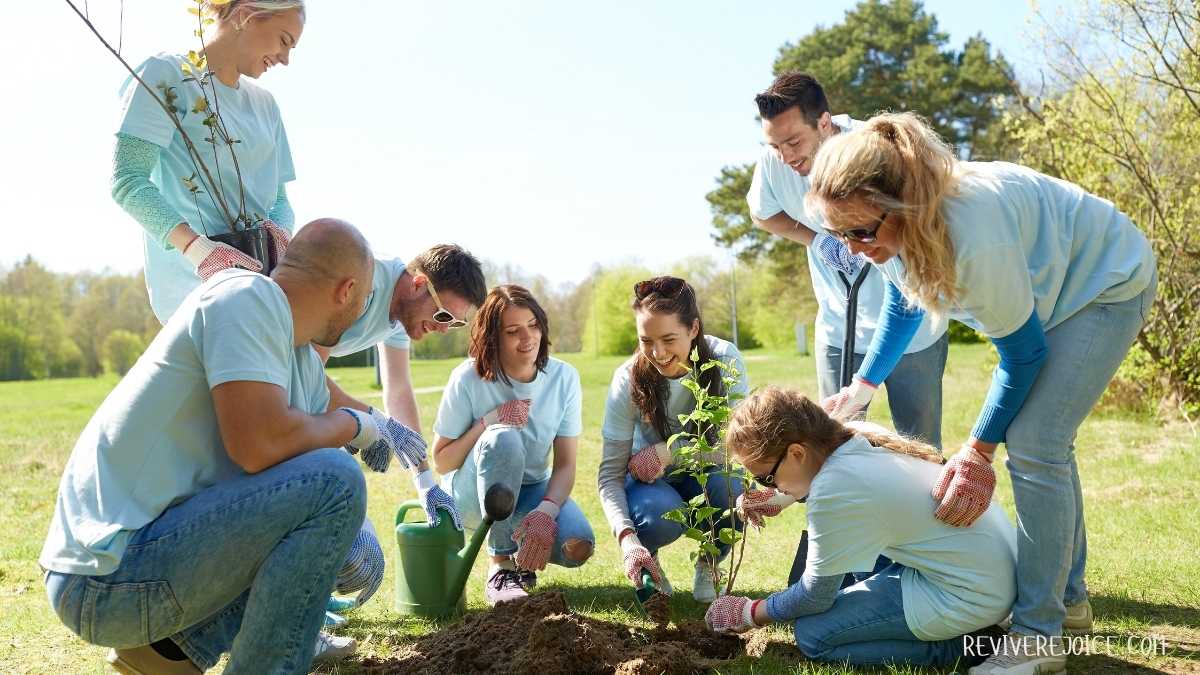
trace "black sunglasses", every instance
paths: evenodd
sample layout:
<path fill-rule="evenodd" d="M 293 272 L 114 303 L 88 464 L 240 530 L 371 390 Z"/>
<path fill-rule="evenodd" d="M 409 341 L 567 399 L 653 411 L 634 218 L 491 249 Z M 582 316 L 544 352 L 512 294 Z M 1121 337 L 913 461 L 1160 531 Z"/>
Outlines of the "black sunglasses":
<path fill-rule="evenodd" d="M 635 298 L 641 300 L 652 293 L 656 293 L 673 298 L 679 296 L 686 284 L 683 279 L 675 277 L 663 276 L 635 283 L 634 288 Z"/>
<path fill-rule="evenodd" d="M 786 449 L 777 460 L 769 472 L 763 476 L 755 475 L 754 480 L 765 488 L 776 488 L 775 477 L 776 473 L 787 455 Z"/>
<path fill-rule="evenodd" d="M 861 243 L 871 243 L 875 241 L 877 237 L 877 233 L 889 214 L 887 210 L 883 210 L 876 220 L 873 227 L 867 227 L 855 228 L 847 230 L 835 230 L 827 228 L 823 228 L 829 234 L 846 242 L 853 241 Z"/>

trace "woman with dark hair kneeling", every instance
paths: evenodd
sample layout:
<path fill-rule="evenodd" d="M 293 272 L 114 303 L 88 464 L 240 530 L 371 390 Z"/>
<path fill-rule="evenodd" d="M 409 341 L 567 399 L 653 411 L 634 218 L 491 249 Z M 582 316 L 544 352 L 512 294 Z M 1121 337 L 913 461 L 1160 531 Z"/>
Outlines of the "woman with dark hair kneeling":
<path fill-rule="evenodd" d="M 694 289 L 681 278 L 659 277 L 635 284 L 633 305 L 639 342 L 638 352 L 616 370 L 611 383 L 602 431 L 604 445 L 598 478 L 600 496 L 606 516 L 621 545 L 625 573 L 640 589 L 642 569 L 648 570 L 660 590 L 670 594 L 670 586 L 657 558 L 658 549 L 678 539 L 685 531 L 682 525 L 662 517 L 706 490 L 712 507 L 730 509 L 743 488 L 742 483 L 710 470 L 705 487 L 689 474 L 672 475 L 673 449 L 665 443 L 672 435 L 683 430 L 678 416 L 692 412 L 696 399 L 683 385 L 683 377 L 689 372 L 691 351 L 696 350 L 701 364 L 718 359 L 736 367 L 739 378 L 729 393 L 723 391 L 721 368 L 711 368 L 699 375 L 700 384 L 712 394 L 745 394 L 748 390 L 747 370 L 735 345 L 704 333 Z M 693 595 L 698 602 L 712 602 L 716 595 L 716 560 L 702 555 L 695 568 Z M 735 526 L 728 517 L 712 525 L 715 530 Z M 721 558 L 729 551 L 728 544 L 720 544 Z M 709 442 L 716 444 L 715 432 Z"/>
<path fill-rule="evenodd" d="M 954 527 L 935 518 L 929 496 L 944 462 L 935 448 L 891 433 L 876 425 L 853 422 L 844 426 L 799 392 L 770 387 L 751 395 L 733 414 L 725 439 L 732 455 L 768 489 L 746 493 L 769 498 L 776 490 L 797 499 L 807 496 L 807 527 L 811 537 L 804 575 L 798 583 L 763 600 L 729 596 L 718 599 L 705 614 L 709 628 L 719 632 L 739 632 L 774 622 L 792 622 L 798 648 L 810 659 L 857 664 L 950 664 L 967 655 L 965 634 L 992 626 L 1008 615 L 1016 595 L 1016 530 L 998 503 L 993 502 L 971 528 Z M 872 571 L 880 554 L 893 563 L 846 589 L 839 589 L 847 573 Z"/>
<path fill-rule="evenodd" d="M 487 539 L 492 560 L 484 593 L 490 605 L 526 596 L 536 581 L 536 573 L 550 563 L 566 567 L 581 566 L 592 554 L 595 535 L 580 508 L 569 497 L 575 481 L 578 437 L 582 431 L 580 379 L 575 367 L 551 357 L 547 314 L 526 288 L 512 284 L 494 287 L 482 305 L 473 324 L 468 358 L 453 371 L 445 389 L 434 426 L 433 459 L 448 492 L 453 496 L 469 529 L 479 527 L 485 512 L 482 502 L 489 488 L 498 484 L 508 487 L 516 497 L 516 507 L 510 518 L 493 524 Z"/>

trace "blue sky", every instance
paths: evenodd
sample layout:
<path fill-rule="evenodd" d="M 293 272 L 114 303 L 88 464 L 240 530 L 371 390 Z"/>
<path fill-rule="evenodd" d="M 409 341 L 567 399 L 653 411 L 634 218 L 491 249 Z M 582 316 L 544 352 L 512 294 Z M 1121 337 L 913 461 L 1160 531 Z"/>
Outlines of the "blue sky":
<path fill-rule="evenodd" d="M 512 263 L 556 281 L 577 281 L 594 265 L 633 259 L 661 268 L 684 255 L 726 255 L 712 244 L 705 195 L 723 165 L 753 161 L 761 145 L 751 97 L 771 81 L 771 65 L 781 45 L 840 19 L 853 2 L 480 2 L 440 3 L 399 0 L 310 0 L 309 22 L 287 68 L 274 68 L 259 81 L 274 94 L 283 111 L 299 179 L 288 187 L 299 224 L 321 216 L 340 216 L 360 226 L 379 251 L 407 257 L 434 243 L 453 240 L 498 263 Z M 4 132 L 0 190 L 9 215 L 0 260 L 5 265 L 29 253 L 56 270 L 138 269 L 142 258 L 138 226 L 112 202 L 108 192 L 112 135 L 118 123 L 121 69 L 61 0 L 44 0 L 6 9 L 0 25 L 0 53 L 12 102 L 0 108 Z M 1031 6 L 1024 0 L 986 2 L 926 1 L 955 46 L 980 31 L 1027 77 L 1037 72 L 1040 51 L 1028 37 Z M 125 0 L 124 53 L 132 63 L 158 51 L 184 51 L 194 46 L 186 0 Z M 90 12 L 115 40 L 119 1 L 89 0 Z M 1039 4 L 1042 12 L 1057 12 L 1066 0 Z"/>

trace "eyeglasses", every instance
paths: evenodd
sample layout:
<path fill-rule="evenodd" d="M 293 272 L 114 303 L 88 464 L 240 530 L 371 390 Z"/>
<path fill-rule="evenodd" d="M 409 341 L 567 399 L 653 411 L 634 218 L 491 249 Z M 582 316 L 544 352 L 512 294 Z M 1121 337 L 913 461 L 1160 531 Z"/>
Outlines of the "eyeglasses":
<path fill-rule="evenodd" d="M 827 233 L 846 242 L 853 241 L 861 243 L 871 243 L 876 240 L 878 231 L 890 213 L 885 209 L 876 220 L 873 227 L 868 226 L 846 230 L 836 230 L 824 228 Z"/>
<path fill-rule="evenodd" d="M 664 296 L 668 296 L 673 298 L 678 296 L 686 286 L 686 282 L 680 278 L 667 276 L 663 276 L 647 280 L 637 282 L 634 286 L 635 299 L 640 300 L 653 293 L 657 293 Z"/>
<path fill-rule="evenodd" d="M 775 480 L 776 474 L 778 470 L 788 453 L 785 449 L 768 473 L 762 476 L 755 475 L 754 480 L 765 488 L 777 488 Z"/>
<path fill-rule="evenodd" d="M 427 287 L 437 309 L 433 315 L 433 320 L 450 328 L 459 328 L 467 325 L 467 321 L 456 317 L 442 305 L 438 296 L 431 278 L 426 276 Z"/>

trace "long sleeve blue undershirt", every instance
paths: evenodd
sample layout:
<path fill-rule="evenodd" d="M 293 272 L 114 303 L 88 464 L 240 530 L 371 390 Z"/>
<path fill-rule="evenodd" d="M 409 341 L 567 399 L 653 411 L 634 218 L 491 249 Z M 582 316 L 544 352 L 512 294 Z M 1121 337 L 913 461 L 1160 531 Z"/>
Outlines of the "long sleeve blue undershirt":
<path fill-rule="evenodd" d="M 909 307 L 899 289 L 892 283 L 886 282 L 884 303 L 880 318 L 866 356 L 855 376 L 875 386 L 882 384 L 900 361 L 924 318 L 924 311 L 915 307 Z"/>
<path fill-rule="evenodd" d="M 798 582 L 783 590 L 772 594 L 766 599 L 766 610 L 769 617 L 776 622 L 789 621 L 804 616 L 826 612 L 834 603 L 845 575 L 815 576 L 806 571 Z"/>
<path fill-rule="evenodd" d="M 1035 309 L 1025 323 L 1013 333 L 1001 338 L 991 338 L 999 354 L 1000 360 L 993 373 L 991 384 L 983 406 L 972 431 L 972 436 L 986 442 L 997 443 L 1004 441 L 1007 429 L 1022 407 L 1046 359 L 1047 349 L 1045 334 Z"/>
<path fill-rule="evenodd" d="M 187 222 L 163 197 L 158 187 L 149 178 L 158 161 L 162 150 L 159 146 L 134 136 L 118 132 L 113 157 L 113 170 L 110 182 L 111 193 L 114 200 L 141 225 L 153 239 L 166 249 L 172 248 L 167 239 L 170 232 L 181 223 Z M 280 183 L 275 203 L 269 211 L 268 217 L 275 222 L 290 229 L 294 223 L 294 214 L 288 201 L 284 185 Z"/>

